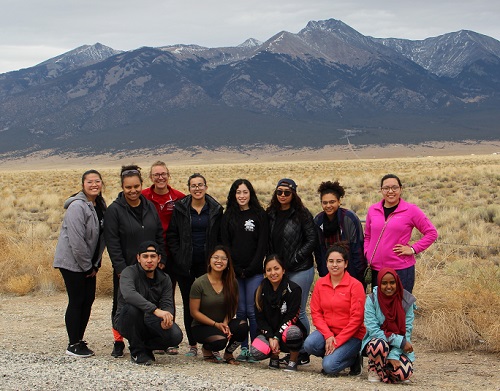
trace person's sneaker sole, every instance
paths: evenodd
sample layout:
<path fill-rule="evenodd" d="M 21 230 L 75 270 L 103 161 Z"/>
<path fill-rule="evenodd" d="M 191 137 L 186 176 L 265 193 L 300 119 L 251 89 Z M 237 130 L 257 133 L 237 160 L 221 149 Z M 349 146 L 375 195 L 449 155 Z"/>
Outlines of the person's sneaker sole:
<path fill-rule="evenodd" d="M 93 354 L 80 354 L 74 353 L 68 350 L 66 350 L 66 355 L 73 356 L 71 357 L 87 358 L 93 356 Z"/>

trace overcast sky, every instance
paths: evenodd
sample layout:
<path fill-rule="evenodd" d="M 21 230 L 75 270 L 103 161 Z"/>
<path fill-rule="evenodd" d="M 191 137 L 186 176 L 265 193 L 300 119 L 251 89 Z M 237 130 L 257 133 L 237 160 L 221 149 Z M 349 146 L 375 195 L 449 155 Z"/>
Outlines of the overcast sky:
<path fill-rule="evenodd" d="M 210 47 L 235 46 L 251 37 L 264 41 L 283 30 L 297 33 L 311 20 L 339 19 L 364 35 L 413 39 L 422 39 L 464 29 L 472 30 L 500 40 L 500 0 L 423 0 L 419 1 L 353 0 L 338 1 L 332 0 L 174 0 L 7 0 L 0 0 L 0 73 L 29 67 L 82 45 L 99 42 L 115 49 L 130 50 L 145 46 L 161 46 L 180 43 L 187 44 L 197 44 Z"/>

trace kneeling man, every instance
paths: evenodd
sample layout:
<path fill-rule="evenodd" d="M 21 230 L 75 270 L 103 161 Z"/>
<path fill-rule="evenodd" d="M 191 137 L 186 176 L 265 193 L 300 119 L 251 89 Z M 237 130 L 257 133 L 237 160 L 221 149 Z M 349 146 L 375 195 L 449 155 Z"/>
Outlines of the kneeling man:
<path fill-rule="evenodd" d="M 177 346 L 182 341 L 183 335 L 178 325 L 173 322 L 174 305 L 173 300 L 172 284 L 170 278 L 157 268 L 161 258 L 159 247 L 154 241 L 148 241 L 140 244 L 137 256 L 138 263 L 125 268 L 121 274 L 120 279 L 117 311 L 113 322 L 114 326 L 129 342 L 132 362 L 143 365 L 150 365 L 155 359 L 152 350 L 164 350 L 171 346 Z"/>

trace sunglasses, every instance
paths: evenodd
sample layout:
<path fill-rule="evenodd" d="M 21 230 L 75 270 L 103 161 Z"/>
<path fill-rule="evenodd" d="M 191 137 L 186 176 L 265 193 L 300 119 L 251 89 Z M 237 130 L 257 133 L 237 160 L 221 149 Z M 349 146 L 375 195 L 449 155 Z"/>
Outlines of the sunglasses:
<path fill-rule="evenodd" d="M 279 196 L 285 195 L 283 196 L 287 197 L 290 196 L 292 193 L 292 191 L 288 190 L 276 190 L 276 194 Z"/>

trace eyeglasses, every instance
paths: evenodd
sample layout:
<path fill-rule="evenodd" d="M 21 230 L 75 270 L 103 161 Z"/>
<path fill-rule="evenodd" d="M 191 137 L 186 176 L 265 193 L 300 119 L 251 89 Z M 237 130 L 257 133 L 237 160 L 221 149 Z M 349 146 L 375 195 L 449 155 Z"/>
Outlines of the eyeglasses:
<path fill-rule="evenodd" d="M 217 261 L 221 261 L 226 262 L 228 261 L 228 258 L 227 257 L 219 256 L 213 256 L 210 258 Z"/>
<path fill-rule="evenodd" d="M 197 189 L 204 189 L 206 185 L 207 184 L 191 184 L 189 187 L 194 190 Z"/>
<path fill-rule="evenodd" d="M 392 190 L 394 192 L 395 192 L 399 191 L 401 187 L 399 186 L 392 186 L 390 187 L 382 187 L 381 190 L 383 193 L 387 193 Z"/>
<path fill-rule="evenodd" d="M 95 184 L 98 185 L 102 184 L 102 180 L 87 180 L 89 181 L 85 181 L 86 186 L 87 185 L 91 185 Z"/>
<path fill-rule="evenodd" d="M 287 197 L 289 196 L 293 193 L 289 190 L 276 190 L 276 194 L 279 196 L 285 195 L 283 196 Z"/>
<path fill-rule="evenodd" d="M 162 172 L 164 173 L 157 173 L 152 175 L 153 178 L 158 179 L 161 177 L 163 178 L 167 178 L 171 175 L 167 172 Z"/>

